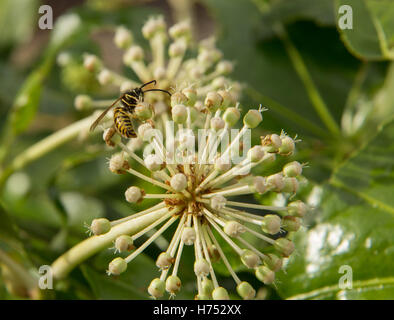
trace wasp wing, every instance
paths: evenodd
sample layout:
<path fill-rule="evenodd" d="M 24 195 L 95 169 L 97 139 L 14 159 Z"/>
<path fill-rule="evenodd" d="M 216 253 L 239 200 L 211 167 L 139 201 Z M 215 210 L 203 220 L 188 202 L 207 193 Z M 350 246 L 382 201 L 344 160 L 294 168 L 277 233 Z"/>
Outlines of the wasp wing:
<path fill-rule="evenodd" d="M 114 101 L 115 102 L 111 105 L 101 113 L 99 117 L 94 121 L 90 128 L 90 131 L 93 131 L 99 123 L 109 111 L 122 97 L 119 97 L 118 99 Z"/>

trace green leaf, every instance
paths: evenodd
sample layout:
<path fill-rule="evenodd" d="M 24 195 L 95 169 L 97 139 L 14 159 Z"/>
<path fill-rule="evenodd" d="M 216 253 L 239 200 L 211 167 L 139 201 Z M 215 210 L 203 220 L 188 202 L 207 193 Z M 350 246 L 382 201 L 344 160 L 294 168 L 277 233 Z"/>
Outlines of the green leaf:
<path fill-rule="evenodd" d="M 394 120 L 383 126 L 376 136 L 361 150 L 337 169 L 331 180 L 329 185 L 324 186 L 324 194 L 319 207 L 320 212 L 316 218 L 318 224 L 312 227 L 306 232 L 300 231 L 294 236 L 298 253 L 290 258 L 287 268 L 287 274 L 282 273 L 278 276 L 281 282 L 278 286 L 280 295 L 285 298 L 308 299 L 393 299 L 394 279 L 392 269 L 394 262 L 394 201 L 392 194 L 394 187 L 394 146 L 392 142 L 394 138 Z M 339 273 L 340 266 L 348 266 L 352 267 L 353 285 L 352 290 L 340 289 L 339 280 L 344 274 Z"/>
<path fill-rule="evenodd" d="M 339 23 L 342 16 L 345 20 L 346 13 L 340 14 L 338 10 L 341 6 L 346 5 L 351 6 L 353 17 L 353 29 L 341 29 L 340 24 L 338 27 L 343 40 L 351 52 L 358 57 L 368 60 L 394 60 L 394 22 L 393 18 L 394 12 L 394 2 L 390 0 L 336 0 L 336 12 Z"/>

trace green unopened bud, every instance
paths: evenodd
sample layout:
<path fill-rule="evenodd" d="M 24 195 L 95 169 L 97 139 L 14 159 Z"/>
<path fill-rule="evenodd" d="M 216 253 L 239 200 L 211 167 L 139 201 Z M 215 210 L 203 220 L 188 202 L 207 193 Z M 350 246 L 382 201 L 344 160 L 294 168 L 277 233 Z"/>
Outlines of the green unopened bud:
<path fill-rule="evenodd" d="M 254 289 L 248 282 L 244 281 L 238 284 L 236 289 L 238 294 L 245 300 L 250 300 L 255 298 L 256 292 Z"/>
<path fill-rule="evenodd" d="M 165 282 L 162 280 L 158 278 L 156 278 L 152 280 L 148 288 L 148 293 L 153 297 L 156 299 L 157 299 L 163 296 L 165 291 Z"/>
<path fill-rule="evenodd" d="M 301 219 L 297 217 L 293 216 L 285 216 L 282 223 L 283 227 L 286 231 L 298 231 L 301 225 Z"/>
<path fill-rule="evenodd" d="M 260 263 L 260 259 L 257 254 L 252 251 L 248 249 L 244 249 L 242 254 L 241 256 L 241 260 L 244 265 L 249 268 L 256 268 Z"/>
<path fill-rule="evenodd" d="M 293 242 L 288 239 L 284 238 L 280 238 L 276 240 L 275 241 L 274 246 L 277 251 L 283 256 L 285 257 L 289 257 L 291 255 L 295 248 Z"/>
<path fill-rule="evenodd" d="M 240 118 L 240 113 L 238 109 L 234 107 L 233 107 L 226 109 L 223 115 L 223 118 L 226 123 L 231 127 L 235 125 L 238 121 Z"/>
<path fill-rule="evenodd" d="M 140 61 L 144 58 L 144 54 L 143 49 L 139 46 L 132 46 L 126 51 L 123 57 L 123 62 L 127 65 L 129 65 L 133 63 L 133 62 Z"/>
<path fill-rule="evenodd" d="M 202 293 L 207 296 L 210 297 L 214 289 L 214 285 L 212 280 L 211 280 L 206 277 L 204 277 L 202 281 L 201 288 L 202 286 Z"/>
<path fill-rule="evenodd" d="M 282 143 L 282 141 L 279 135 L 275 134 L 271 134 L 264 137 L 261 137 L 261 143 L 264 148 L 266 152 L 277 152 L 280 147 L 281 147 Z"/>
<path fill-rule="evenodd" d="M 161 16 L 157 16 L 159 17 L 153 17 L 148 20 L 144 25 L 142 29 L 142 33 L 145 38 L 147 39 L 151 39 L 155 34 L 160 32 L 161 33 L 165 32 L 166 28 L 166 24 L 163 17 Z"/>
<path fill-rule="evenodd" d="M 295 201 L 294 201 L 288 204 L 288 213 L 291 215 L 299 217 L 304 217 L 308 210 L 308 206 L 303 202 L 299 200 Z"/>
<path fill-rule="evenodd" d="M 281 192 L 285 184 L 284 183 L 283 175 L 281 173 L 277 173 L 269 176 L 266 178 L 267 184 L 270 189 L 275 192 Z"/>
<path fill-rule="evenodd" d="M 223 99 L 222 106 L 221 104 L 221 109 L 225 110 L 235 104 L 235 100 L 232 94 L 227 90 L 220 90 L 219 89 L 218 94 L 220 94 Z"/>
<path fill-rule="evenodd" d="M 185 105 L 179 104 L 173 107 L 171 111 L 172 111 L 172 117 L 174 122 L 179 124 L 183 124 L 186 122 L 188 114 Z"/>
<path fill-rule="evenodd" d="M 248 150 L 247 156 L 248 154 L 248 159 L 252 162 L 257 162 L 263 159 L 264 153 L 263 147 L 259 145 L 257 145 Z"/>
<path fill-rule="evenodd" d="M 279 271 L 281 269 L 282 265 L 282 259 L 277 256 L 278 255 L 272 254 L 267 254 L 264 259 L 264 262 L 268 268 L 275 272 Z"/>
<path fill-rule="evenodd" d="M 116 250 L 120 252 L 124 252 L 129 251 L 134 249 L 133 241 L 132 237 L 131 237 L 127 235 L 122 235 L 118 237 L 117 237 L 115 241 L 115 246 Z"/>
<path fill-rule="evenodd" d="M 183 38 L 189 39 L 191 36 L 191 29 L 190 22 L 188 21 L 182 21 L 170 27 L 168 31 L 169 31 L 170 36 L 174 39 Z"/>
<path fill-rule="evenodd" d="M 229 296 L 227 290 L 225 288 L 221 287 L 218 287 L 213 290 L 212 295 L 213 300 L 229 300 Z"/>
<path fill-rule="evenodd" d="M 292 162 L 288 163 L 283 167 L 283 174 L 288 177 L 296 177 L 302 174 L 302 166 L 299 162 L 295 161 Z"/>
<path fill-rule="evenodd" d="M 178 292 L 180 291 L 181 285 L 181 281 L 179 277 L 174 275 L 172 275 L 168 277 L 166 281 L 166 291 L 174 295 Z"/>
<path fill-rule="evenodd" d="M 194 271 L 197 277 L 198 276 L 206 276 L 209 274 L 210 270 L 210 266 L 206 260 L 204 259 L 199 259 L 195 261 L 194 266 Z"/>
<path fill-rule="evenodd" d="M 229 81 L 225 77 L 221 76 L 214 78 L 211 83 L 211 87 L 215 89 L 216 90 L 223 90 L 227 87 L 229 86 Z M 224 109 L 223 105 L 222 104 L 221 109 Z"/>
<path fill-rule="evenodd" d="M 189 87 L 182 90 L 182 94 L 188 99 L 182 103 L 186 103 L 189 106 L 193 107 L 195 103 L 197 98 L 197 91 L 194 89 L 190 87 Z"/>
<path fill-rule="evenodd" d="M 282 190 L 282 192 L 295 194 L 298 190 L 299 184 L 297 179 L 293 177 L 284 177 L 284 186 Z"/>
<path fill-rule="evenodd" d="M 115 33 L 114 41 L 117 47 L 124 49 L 129 48 L 133 41 L 133 37 L 131 32 L 126 28 L 121 26 L 122 27 L 118 27 Z"/>
<path fill-rule="evenodd" d="M 134 111 L 139 120 L 140 120 L 144 121 L 149 119 L 152 118 L 153 115 L 152 110 L 152 106 L 147 102 L 142 102 L 142 101 L 138 103 L 137 104 L 134 110 Z"/>
<path fill-rule="evenodd" d="M 101 235 L 106 233 L 111 230 L 111 225 L 108 219 L 104 218 L 99 218 L 93 220 L 90 227 L 91 232 L 95 235 Z"/>
<path fill-rule="evenodd" d="M 188 100 L 188 97 L 182 92 L 176 92 L 171 95 L 171 107 L 175 107 L 177 105 L 183 105 L 187 104 Z"/>
<path fill-rule="evenodd" d="M 279 147 L 279 152 L 281 155 L 288 156 L 292 154 L 293 154 L 295 148 L 295 144 L 293 139 L 287 136 L 281 138 L 282 142 L 280 149 Z"/>
<path fill-rule="evenodd" d="M 209 92 L 206 96 L 205 102 L 204 103 L 205 105 L 208 109 L 215 110 L 220 107 L 223 101 L 223 99 L 221 95 L 216 92 Z"/>
<path fill-rule="evenodd" d="M 253 109 L 248 111 L 243 120 L 245 126 L 252 129 L 255 128 L 262 122 L 263 118 L 261 112 L 257 110 Z"/>
<path fill-rule="evenodd" d="M 265 216 L 264 217 L 262 220 L 261 228 L 263 232 L 270 234 L 277 234 L 280 230 L 281 224 L 281 220 L 279 216 L 271 214 L 269 214 Z"/>
<path fill-rule="evenodd" d="M 275 279 L 275 272 L 269 269 L 267 266 L 263 265 L 256 268 L 255 274 L 257 278 L 258 279 L 265 284 L 268 285 L 273 283 Z"/>
<path fill-rule="evenodd" d="M 119 275 L 127 270 L 127 263 L 124 258 L 118 257 L 114 259 L 109 263 L 108 274 L 111 275 Z"/>
<path fill-rule="evenodd" d="M 162 270 L 168 269 L 174 262 L 174 258 L 167 252 L 162 252 L 158 257 L 156 261 L 156 266 Z"/>
<path fill-rule="evenodd" d="M 74 105 L 77 110 L 80 111 L 90 110 L 92 107 L 92 100 L 90 96 L 86 95 L 77 95 L 74 101 Z"/>
<path fill-rule="evenodd" d="M 177 40 L 179 41 L 176 41 L 169 46 L 168 52 L 170 57 L 181 57 L 183 56 L 185 52 L 187 47 L 185 42 L 181 40 Z"/>
<path fill-rule="evenodd" d="M 245 227 L 243 225 L 236 221 L 227 221 L 224 227 L 224 232 L 231 237 L 237 237 L 239 236 L 246 231 Z"/>
<path fill-rule="evenodd" d="M 233 71 L 233 63 L 229 61 L 220 61 L 216 66 L 216 72 L 219 72 L 217 73 L 227 75 Z"/>

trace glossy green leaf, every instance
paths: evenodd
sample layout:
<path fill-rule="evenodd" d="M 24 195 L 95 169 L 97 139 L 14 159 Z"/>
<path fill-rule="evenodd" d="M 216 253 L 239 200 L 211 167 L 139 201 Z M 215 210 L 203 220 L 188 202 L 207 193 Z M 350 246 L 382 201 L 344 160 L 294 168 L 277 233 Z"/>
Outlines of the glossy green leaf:
<path fill-rule="evenodd" d="M 306 299 L 392 299 L 394 282 L 393 272 L 394 258 L 394 201 L 393 197 L 394 183 L 394 146 L 392 142 L 394 138 L 394 121 L 391 121 L 361 150 L 341 166 L 334 174 L 331 180 L 331 185 L 324 186 L 324 194 L 318 210 L 316 219 L 318 223 L 307 230 L 298 232 L 295 237 L 298 253 L 290 258 L 287 268 L 287 274 L 280 273 L 279 291 L 283 298 Z M 340 278 L 345 275 L 339 272 L 342 265 L 352 267 L 353 287 L 350 291 L 340 287 Z"/>
<path fill-rule="evenodd" d="M 394 2 L 390 0 L 336 0 L 336 11 L 338 19 L 338 28 L 346 45 L 352 53 L 361 58 L 369 60 L 383 60 L 387 59 L 394 60 Z M 341 29 L 341 18 L 345 19 L 346 15 L 351 13 L 347 8 L 344 13 L 339 13 L 340 6 L 350 6 L 352 10 L 352 18 L 353 24 L 352 29 Z"/>

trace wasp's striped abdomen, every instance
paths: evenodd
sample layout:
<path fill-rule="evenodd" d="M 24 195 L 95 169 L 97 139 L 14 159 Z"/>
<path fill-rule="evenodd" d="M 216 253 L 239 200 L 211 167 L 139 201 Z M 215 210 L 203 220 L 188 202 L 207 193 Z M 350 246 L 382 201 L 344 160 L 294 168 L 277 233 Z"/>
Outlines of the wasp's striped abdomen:
<path fill-rule="evenodd" d="M 127 110 L 126 111 L 124 107 L 116 107 L 114 110 L 114 123 L 117 130 L 123 137 L 128 138 L 133 138 L 137 136 Z"/>

